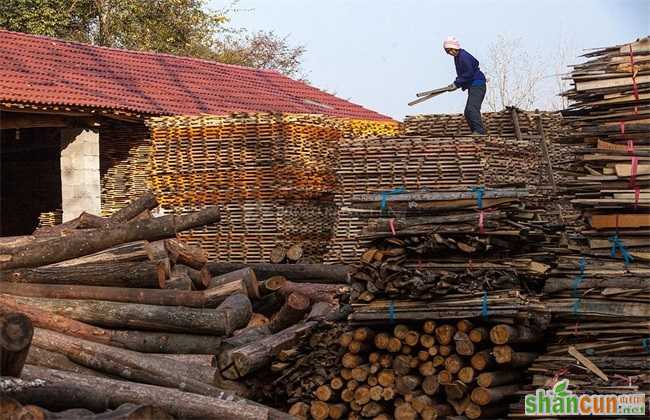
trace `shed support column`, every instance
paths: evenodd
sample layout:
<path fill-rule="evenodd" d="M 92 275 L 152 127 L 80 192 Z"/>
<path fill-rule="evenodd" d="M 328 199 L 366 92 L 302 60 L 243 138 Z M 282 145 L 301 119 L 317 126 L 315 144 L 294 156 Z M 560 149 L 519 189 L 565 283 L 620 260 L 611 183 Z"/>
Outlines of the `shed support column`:
<path fill-rule="evenodd" d="M 64 128 L 61 132 L 61 175 L 63 222 L 71 220 L 84 211 L 94 214 L 99 214 L 101 209 L 101 198 L 99 151 L 99 133 L 88 129 Z"/>

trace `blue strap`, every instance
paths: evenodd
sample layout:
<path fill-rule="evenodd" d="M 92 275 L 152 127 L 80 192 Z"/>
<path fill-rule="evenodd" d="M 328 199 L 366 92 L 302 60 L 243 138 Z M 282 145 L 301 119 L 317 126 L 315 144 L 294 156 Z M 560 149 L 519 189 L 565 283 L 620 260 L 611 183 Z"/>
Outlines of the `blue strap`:
<path fill-rule="evenodd" d="M 489 313 L 488 308 L 488 292 L 484 290 L 484 296 L 483 294 L 481 313 L 482 317 L 487 321 Z"/>
<path fill-rule="evenodd" d="M 622 258 L 623 256 L 625 266 L 627 266 L 634 258 L 630 255 L 625 246 L 617 234 L 616 233 L 613 237 L 609 237 L 608 240 L 612 243 L 612 247 L 610 253 L 610 257 L 615 257 L 617 253 L 617 250 L 621 252 Z"/>
<path fill-rule="evenodd" d="M 650 338 L 646 338 L 642 339 L 642 345 L 646 353 L 650 354 Z"/>
<path fill-rule="evenodd" d="M 389 320 L 391 324 L 395 323 L 396 318 L 395 315 L 395 307 L 394 302 L 392 299 L 389 304 Z"/>
<path fill-rule="evenodd" d="M 586 260 L 584 256 L 581 256 L 579 263 L 579 268 L 581 276 L 582 274 L 583 276 L 585 271 L 586 265 Z"/>
<path fill-rule="evenodd" d="M 380 208 L 383 212 L 386 209 L 387 205 L 387 199 L 389 195 L 394 195 L 406 192 L 404 188 L 400 187 L 389 191 L 385 191 L 380 193 L 381 195 Z"/>
<path fill-rule="evenodd" d="M 483 199 L 485 191 L 484 187 L 472 187 L 470 190 L 476 194 L 476 200 L 478 209 L 482 209 L 483 207 Z"/>

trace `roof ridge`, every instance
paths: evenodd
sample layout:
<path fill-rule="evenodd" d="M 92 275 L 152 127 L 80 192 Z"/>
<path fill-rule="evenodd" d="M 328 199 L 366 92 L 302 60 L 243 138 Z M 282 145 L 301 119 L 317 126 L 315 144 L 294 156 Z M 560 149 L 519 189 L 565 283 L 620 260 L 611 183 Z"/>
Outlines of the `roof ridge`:
<path fill-rule="evenodd" d="M 185 60 L 190 60 L 194 61 L 220 65 L 220 66 L 237 68 L 257 72 L 264 72 L 284 75 L 276 69 L 263 69 L 240 65 L 219 62 L 219 61 L 187 56 L 152 51 L 134 50 L 124 48 L 110 47 L 97 45 L 76 41 L 71 41 L 44 35 L 39 35 L 8 30 L 0 28 L 0 33 L 6 33 L 28 38 L 36 38 L 64 44 L 70 44 L 95 49 L 101 49 L 110 51 L 114 51 L 122 53 L 129 53 L 143 55 L 161 56 Z"/>

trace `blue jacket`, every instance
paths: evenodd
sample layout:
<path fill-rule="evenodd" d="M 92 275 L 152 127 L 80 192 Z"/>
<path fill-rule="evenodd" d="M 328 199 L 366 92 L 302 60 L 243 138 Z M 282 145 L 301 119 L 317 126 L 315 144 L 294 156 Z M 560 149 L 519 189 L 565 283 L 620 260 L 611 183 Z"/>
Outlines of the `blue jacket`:
<path fill-rule="evenodd" d="M 454 61 L 456 69 L 457 77 L 454 82 L 455 85 L 465 90 L 472 86 L 484 85 L 486 81 L 485 75 L 481 71 L 479 68 L 479 61 L 474 58 L 473 56 L 463 49 L 460 49 L 458 55 L 454 57 Z"/>

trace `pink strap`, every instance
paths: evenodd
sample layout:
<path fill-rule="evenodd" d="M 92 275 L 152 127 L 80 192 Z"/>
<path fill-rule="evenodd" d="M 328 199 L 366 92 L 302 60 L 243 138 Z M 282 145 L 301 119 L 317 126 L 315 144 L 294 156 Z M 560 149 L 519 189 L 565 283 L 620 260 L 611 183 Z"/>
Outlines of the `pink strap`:
<path fill-rule="evenodd" d="M 391 218 L 393 219 L 389 219 L 388 222 L 391 232 L 393 236 L 396 236 L 395 221 L 395 219 Z"/>
<path fill-rule="evenodd" d="M 635 152 L 635 148 L 634 141 L 632 140 L 628 140 L 627 143 L 626 151 L 629 153 L 633 153 Z"/>
<path fill-rule="evenodd" d="M 621 134 L 625 134 L 625 122 L 623 121 L 619 121 L 620 132 Z"/>
<path fill-rule="evenodd" d="M 484 216 L 485 214 L 483 210 L 480 210 L 479 215 L 479 219 L 478 223 L 479 229 L 479 231 L 482 235 L 484 232 Z"/>
<path fill-rule="evenodd" d="M 638 170 L 638 166 L 639 158 L 636 156 L 632 156 L 631 159 L 631 180 L 635 179 L 635 178 L 637 175 Z"/>
<path fill-rule="evenodd" d="M 635 185 L 634 188 L 635 203 L 635 207 L 638 206 L 640 199 L 640 187 L 637 185 Z"/>

